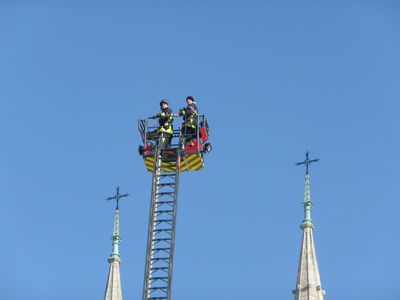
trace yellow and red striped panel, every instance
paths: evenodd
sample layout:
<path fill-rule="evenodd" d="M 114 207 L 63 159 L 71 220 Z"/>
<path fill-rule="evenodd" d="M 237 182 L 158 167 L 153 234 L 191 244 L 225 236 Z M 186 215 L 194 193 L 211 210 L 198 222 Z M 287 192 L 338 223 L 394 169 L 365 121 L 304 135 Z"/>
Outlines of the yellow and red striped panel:
<path fill-rule="evenodd" d="M 180 167 L 180 172 L 187 171 L 196 171 L 200 170 L 204 168 L 204 161 L 201 155 L 202 154 L 195 153 L 193 154 L 189 154 L 181 158 Z M 162 172 L 175 172 L 176 170 L 176 163 L 177 162 L 174 161 L 170 162 L 162 162 L 161 171 Z M 155 162 L 154 157 L 150 156 L 144 158 L 145 165 L 147 169 L 149 172 L 153 172 Z"/>

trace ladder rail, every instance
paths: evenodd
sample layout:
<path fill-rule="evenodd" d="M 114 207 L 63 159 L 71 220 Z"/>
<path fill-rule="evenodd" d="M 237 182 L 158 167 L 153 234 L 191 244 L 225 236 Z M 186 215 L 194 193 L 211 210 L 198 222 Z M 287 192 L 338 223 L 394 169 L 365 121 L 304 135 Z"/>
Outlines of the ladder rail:
<path fill-rule="evenodd" d="M 149 217 L 148 231 L 148 235 L 146 251 L 145 269 L 144 273 L 143 294 L 143 300 L 148 299 L 147 295 L 148 279 L 151 274 L 151 251 L 153 240 L 154 231 L 153 224 L 153 220 L 155 212 L 154 212 L 156 207 L 155 203 L 157 202 L 157 196 L 158 182 L 159 178 L 158 173 L 160 172 L 160 168 L 156 166 L 158 163 L 159 157 L 159 153 L 158 148 L 155 153 L 156 160 L 152 178 L 152 186 L 151 197 Z"/>
<path fill-rule="evenodd" d="M 178 202 L 179 180 L 179 175 L 181 148 L 179 145 L 178 150 L 176 165 L 175 189 L 175 196 L 174 194 L 175 202 L 175 206 L 173 210 L 173 222 L 171 236 L 171 241 L 170 262 L 169 260 L 170 265 L 169 274 L 168 289 L 169 291 L 167 300 L 170 300 L 171 296 L 172 282 L 173 268 L 174 258 L 175 244 L 176 230 L 177 208 Z M 182 140 L 180 135 L 179 142 L 180 140 L 179 144 L 181 144 Z"/>
<path fill-rule="evenodd" d="M 155 161 L 152 180 L 151 205 L 149 215 L 149 222 L 144 277 L 142 300 L 151 300 L 155 299 L 162 300 L 170 300 L 171 296 L 173 265 L 175 245 L 176 227 L 177 205 L 179 186 L 179 163 L 181 152 L 179 145 L 181 142 L 181 136 L 179 133 L 179 143 L 177 149 L 176 167 L 175 172 L 163 172 L 162 165 L 162 152 L 157 145 L 154 155 Z"/>

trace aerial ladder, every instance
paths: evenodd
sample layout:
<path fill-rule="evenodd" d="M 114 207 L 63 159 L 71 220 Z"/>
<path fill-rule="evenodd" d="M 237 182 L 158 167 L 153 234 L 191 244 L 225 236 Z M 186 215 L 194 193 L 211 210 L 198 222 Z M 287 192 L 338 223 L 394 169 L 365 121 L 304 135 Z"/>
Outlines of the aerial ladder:
<path fill-rule="evenodd" d="M 195 135 L 186 135 L 181 128 L 174 130 L 170 146 L 166 149 L 160 149 L 161 141 L 148 139 L 150 131 L 157 130 L 158 126 L 152 124 L 152 118 L 143 119 L 138 121 L 138 128 L 144 145 L 139 145 L 139 154 L 143 157 L 146 169 L 152 173 L 152 185 L 147 244 L 143 290 L 142 300 L 171 300 L 171 292 L 174 254 L 179 178 L 180 172 L 191 172 L 200 170 L 204 168 L 204 156 L 211 151 L 212 147 L 208 142 L 209 130 L 205 115 L 198 117 Z"/>

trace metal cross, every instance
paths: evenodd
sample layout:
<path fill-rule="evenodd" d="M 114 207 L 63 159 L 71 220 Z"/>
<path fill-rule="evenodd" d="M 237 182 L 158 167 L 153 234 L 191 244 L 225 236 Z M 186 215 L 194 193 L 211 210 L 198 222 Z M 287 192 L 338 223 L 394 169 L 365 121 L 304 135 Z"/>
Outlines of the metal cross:
<path fill-rule="evenodd" d="M 115 196 L 106 198 L 107 201 L 113 200 L 117 200 L 116 201 L 117 204 L 116 209 L 119 209 L 119 200 L 124 197 L 128 197 L 130 194 L 127 193 L 122 195 L 119 192 L 120 188 L 118 185 L 116 188 L 116 192 L 117 191 Z"/>
<path fill-rule="evenodd" d="M 308 151 L 306 151 L 306 157 L 305 161 L 302 162 L 298 162 L 294 165 L 298 166 L 301 165 L 306 165 L 306 175 L 310 174 L 309 173 L 309 165 L 314 162 L 318 162 L 319 160 L 320 159 L 316 159 L 310 160 L 309 157 L 310 152 Z"/>

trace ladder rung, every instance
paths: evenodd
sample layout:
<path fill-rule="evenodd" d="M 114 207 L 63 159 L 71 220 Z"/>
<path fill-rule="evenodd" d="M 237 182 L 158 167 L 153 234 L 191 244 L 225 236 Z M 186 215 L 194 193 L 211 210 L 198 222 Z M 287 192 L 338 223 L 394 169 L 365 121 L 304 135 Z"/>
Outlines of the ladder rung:
<path fill-rule="evenodd" d="M 174 220 L 172 219 L 161 219 L 159 220 L 154 221 L 157 223 L 169 222 L 172 222 Z"/>
<path fill-rule="evenodd" d="M 165 290 L 169 287 L 165 287 L 159 286 L 161 287 L 153 287 L 148 289 L 152 291 L 159 290 Z"/>
<path fill-rule="evenodd" d="M 158 258 L 151 258 L 152 261 L 156 261 L 169 260 L 169 257 L 162 257 Z"/>
<path fill-rule="evenodd" d="M 172 195 L 176 192 L 158 192 L 160 193 L 156 193 L 156 195 Z"/>
<path fill-rule="evenodd" d="M 155 270 L 156 271 L 163 270 L 164 271 L 169 269 L 169 267 L 154 267 L 150 268 L 151 271 Z"/>
<path fill-rule="evenodd" d="M 171 238 L 159 238 L 151 240 L 154 242 L 167 241 L 171 241 Z"/>
<path fill-rule="evenodd" d="M 157 229 L 153 231 L 156 233 L 165 232 L 169 233 L 172 232 L 172 229 Z"/>
<path fill-rule="evenodd" d="M 169 247 L 161 247 L 157 248 L 154 248 L 151 250 L 156 251 L 164 251 L 171 250 L 171 248 Z"/>
<path fill-rule="evenodd" d="M 157 211 L 155 212 L 160 214 L 163 213 L 171 213 L 175 211 L 171 210 L 158 210 L 160 211 Z"/>
<path fill-rule="evenodd" d="M 163 174 L 159 174 L 158 177 L 164 177 L 162 178 L 167 177 L 175 177 L 176 175 L 176 173 L 174 172 L 169 172 L 171 173 L 164 172 Z"/>
<path fill-rule="evenodd" d="M 168 287 L 167 286 L 163 287 L 165 286 L 161 286 L 159 287 L 155 287 L 149 288 L 149 292 L 152 293 L 159 291 L 157 292 L 164 292 L 162 293 L 167 294 Z M 164 299 L 162 298 L 155 298 L 158 299 Z"/>
<path fill-rule="evenodd" d="M 173 186 L 176 184 L 173 182 L 171 183 L 160 183 L 157 185 L 162 187 L 165 186 Z"/>
<path fill-rule="evenodd" d="M 168 279 L 168 276 L 158 276 L 160 277 L 155 277 L 149 278 L 152 280 L 163 280 Z"/>
<path fill-rule="evenodd" d="M 156 204 L 170 204 L 175 202 L 173 201 L 160 201 L 156 202 Z"/>

